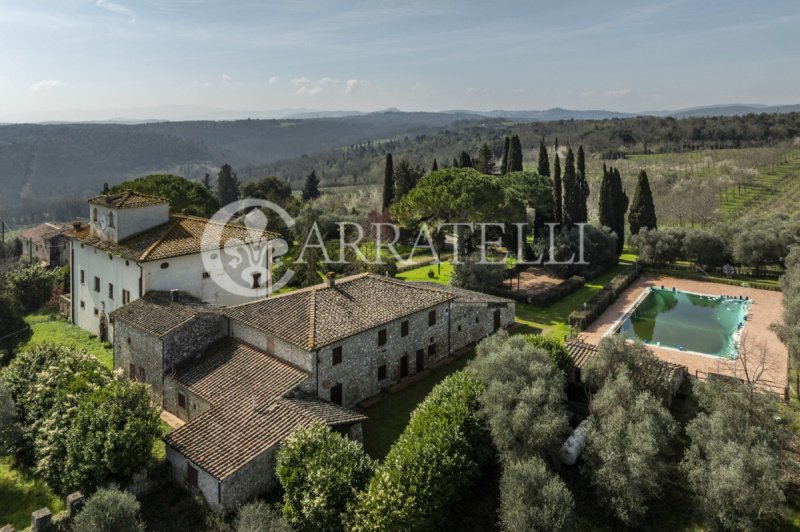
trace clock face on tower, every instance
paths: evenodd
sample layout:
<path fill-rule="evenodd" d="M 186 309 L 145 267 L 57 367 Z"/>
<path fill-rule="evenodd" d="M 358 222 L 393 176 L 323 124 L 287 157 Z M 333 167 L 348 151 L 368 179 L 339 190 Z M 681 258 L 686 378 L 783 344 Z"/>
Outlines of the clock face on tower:
<path fill-rule="evenodd" d="M 101 213 L 99 216 L 99 223 L 101 230 L 105 230 L 107 226 L 107 217 L 106 213 Z"/>

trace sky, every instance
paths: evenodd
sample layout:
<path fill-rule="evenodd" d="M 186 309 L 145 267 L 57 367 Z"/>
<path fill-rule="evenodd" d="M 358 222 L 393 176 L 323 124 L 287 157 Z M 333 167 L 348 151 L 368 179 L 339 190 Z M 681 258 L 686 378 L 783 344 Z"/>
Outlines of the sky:
<path fill-rule="evenodd" d="M 363 0 L 2 0 L 0 7 L 0 121 L 89 120 L 149 114 L 171 119 L 205 108 L 257 111 L 280 109 L 352 110 L 371 111 L 390 108 L 429 111 L 456 109 L 606 109 L 631 112 L 734 103 L 800 104 L 800 3 L 796 0 L 678 0 L 674 1 L 580 0 L 571 1 Z"/>

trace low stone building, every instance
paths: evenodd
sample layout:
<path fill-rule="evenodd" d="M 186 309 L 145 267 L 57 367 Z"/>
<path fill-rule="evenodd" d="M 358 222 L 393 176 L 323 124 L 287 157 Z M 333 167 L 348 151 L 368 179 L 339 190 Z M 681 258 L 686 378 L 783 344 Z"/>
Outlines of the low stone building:
<path fill-rule="evenodd" d="M 114 365 L 131 378 L 151 384 L 164 409 L 186 423 L 165 438 L 168 458 L 175 480 L 201 492 L 212 508 L 222 512 L 273 487 L 274 455 L 282 440 L 294 429 L 317 421 L 358 440 L 364 415 L 348 409 L 356 404 L 514 321 L 514 301 L 430 283 L 412 283 L 366 273 L 346 278 L 244 304 L 225 308 L 208 305 L 182 292 L 152 292 L 110 313 L 116 332 L 114 339 Z"/>
<path fill-rule="evenodd" d="M 24 231 L 19 235 L 22 245 L 22 259 L 48 267 L 59 267 L 69 263 L 69 239 L 64 236 L 65 226 L 48 222 Z"/>

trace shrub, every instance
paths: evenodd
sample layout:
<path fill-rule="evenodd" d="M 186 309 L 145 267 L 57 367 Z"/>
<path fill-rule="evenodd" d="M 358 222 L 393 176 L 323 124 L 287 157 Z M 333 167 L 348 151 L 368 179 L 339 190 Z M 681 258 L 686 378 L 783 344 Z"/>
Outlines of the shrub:
<path fill-rule="evenodd" d="M 142 532 L 146 529 L 139 515 L 140 505 L 137 499 L 130 493 L 111 488 L 112 489 L 101 489 L 94 493 L 87 501 L 85 506 L 76 517 L 73 524 L 73 530 L 81 532 Z"/>
<path fill-rule="evenodd" d="M 367 489 L 360 494 L 349 527 L 353 530 L 393 531 L 443 529 L 451 522 L 454 504 L 470 491 L 491 456 L 492 450 L 485 427 L 478 415 L 479 399 L 485 385 L 472 372 L 462 371 L 451 375 L 438 384 L 414 411 L 406 428 L 391 448 L 384 461 L 378 468 Z"/>
<path fill-rule="evenodd" d="M 7 277 L 8 286 L 27 313 L 39 308 L 49 300 L 56 285 L 60 278 L 58 271 L 46 269 L 37 264 L 11 271 Z"/>
<path fill-rule="evenodd" d="M 579 330 L 583 330 L 603 313 L 632 282 L 640 275 L 641 271 L 640 267 L 635 267 L 613 277 L 609 283 L 591 297 L 585 304 L 583 309 L 574 311 L 568 316 L 568 321 L 571 327 Z"/>
<path fill-rule="evenodd" d="M 330 531 L 343 530 L 342 518 L 349 506 L 353 504 L 359 491 L 363 488 L 372 476 L 374 467 L 372 461 L 365 453 L 360 444 L 332 431 L 321 423 L 314 423 L 310 427 L 297 429 L 283 443 L 277 455 L 276 475 L 284 491 L 282 511 L 284 515 L 297 530 L 323 530 Z"/>
<path fill-rule="evenodd" d="M 292 532 L 292 528 L 287 519 L 263 501 L 257 501 L 241 506 L 239 509 L 234 524 L 234 528 L 236 532 Z"/>
<path fill-rule="evenodd" d="M 648 392 L 638 392 L 626 370 L 622 370 L 613 378 L 605 383 L 591 404 L 592 420 L 588 431 L 585 458 L 586 464 L 591 473 L 592 482 L 602 502 L 623 522 L 629 525 L 641 524 L 650 501 L 660 495 L 667 474 L 664 453 L 677 430 L 677 425 L 661 402 Z"/>
<path fill-rule="evenodd" d="M 562 341 L 549 336 L 537 335 L 526 335 L 524 339 L 531 345 L 538 348 L 544 349 L 548 354 L 552 363 L 568 377 L 574 366 L 574 361 L 567 351 Z"/>
<path fill-rule="evenodd" d="M 500 518 L 502 529 L 507 532 L 550 531 L 556 532 L 570 530 L 573 521 L 575 504 L 572 494 L 566 485 L 559 477 L 548 471 L 545 462 L 536 456 L 527 460 L 510 463 L 504 469 L 500 484 Z"/>
<path fill-rule="evenodd" d="M 567 277 L 573 275 L 584 275 L 588 272 L 605 271 L 618 264 L 618 257 L 616 253 L 617 236 L 608 228 L 598 228 L 591 225 L 585 225 L 583 231 L 583 259 L 587 264 L 558 264 L 569 261 L 572 256 L 577 263 L 580 258 L 580 233 L 579 228 L 573 227 L 560 233 L 555 239 L 553 253 L 544 264 L 546 270 L 561 277 Z M 549 253 L 549 241 L 538 243 L 538 256 L 545 252 Z"/>
<path fill-rule="evenodd" d="M 10 291 L 3 290 L 2 283 L 0 279 L 0 339 L 0 349 L 6 350 L 10 354 L 17 345 L 28 340 L 31 336 L 32 332 L 24 319 L 23 311 L 21 306 Z M 4 365 L 6 357 L 0 355 L 0 366 Z"/>
<path fill-rule="evenodd" d="M 565 377 L 561 370 L 553 364 L 547 351 L 532 344 L 522 337 L 510 337 L 503 331 L 484 340 L 478 345 L 476 358 L 470 362 L 469 368 L 476 372 L 487 385 L 481 396 L 481 414 L 487 421 L 495 445 L 505 461 L 523 460 L 533 455 L 546 455 L 553 456 L 563 442 L 564 436 L 570 432 L 566 410 Z"/>
<path fill-rule="evenodd" d="M 471 290 L 486 292 L 501 285 L 503 281 L 504 263 L 486 264 L 481 264 L 479 255 L 471 255 L 453 265 L 453 272 L 450 283 L 453 286 Z"/>
<path fill-rule="evenodd" d="M 149 386 L 115 377 L 109 384 L 86 395 L 81 401 L 65 436 L 66 448 L 63 483 L 68 486 L 91 489 L 110 479 L 122 482 L 129 481 L 134 474 L 146 466 L 154 441 L 160 434 L 159 414 L 153 406 Z"/>
<path fill-rule="evenodd" d="M 17 408 L 17 418 L 23 428 L 17 454 L 22 461 L 32 465 L 34 471 L 56 490 L 63 492 L 76 487 L 90 487 L 108 479 L 127 480 L 133 472 L 144 466 L 149 456 L 152 442 L 158 431 L 157 414 L 151 405 L 147 387 L 117 380 L 96 358 L 78 349 L 42 343 L 18 355 L 3 374 Z"/>
<path fill-rule="evenodd" d="M 16 408 L 10 391 L 4 382 L 0 379 L 0 454 L 5 454 L 13 451 L 20 437 L 20 427 L 16 415 Z"/>

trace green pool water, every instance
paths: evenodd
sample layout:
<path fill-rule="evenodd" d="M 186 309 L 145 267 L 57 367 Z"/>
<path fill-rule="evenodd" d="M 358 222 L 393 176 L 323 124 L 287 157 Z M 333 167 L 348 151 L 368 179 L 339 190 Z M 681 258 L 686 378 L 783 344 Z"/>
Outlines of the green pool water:
<path fill-rule="evenodd" d="M 736 299 L 730 299 L 655 288 L 650 288 L 647 294 L 621 324 L 617 331 L 633 339 L 639 339 L 649 344 L 732 359 L 738 356 L 736 343 L 739 324 L 744 322 L 749 302 Z"/>

